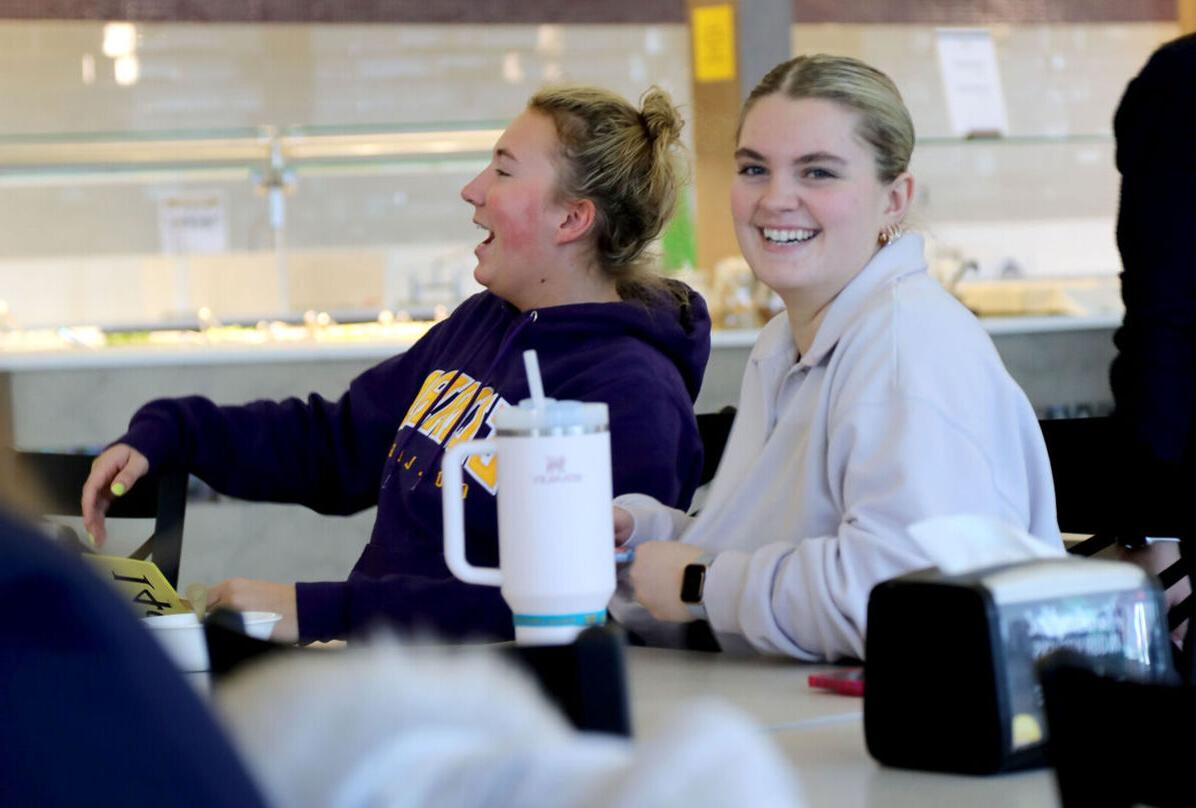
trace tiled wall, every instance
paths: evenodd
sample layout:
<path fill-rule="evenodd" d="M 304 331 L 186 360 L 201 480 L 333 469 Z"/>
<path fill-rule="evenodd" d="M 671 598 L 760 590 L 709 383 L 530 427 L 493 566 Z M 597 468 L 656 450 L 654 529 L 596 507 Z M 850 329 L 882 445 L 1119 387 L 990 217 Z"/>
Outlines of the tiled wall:
<path fill-rule="evenodd" d="M 663 85 L 684 106 L 690 98 L 686 31 L 681 25 L 138 25 L 139 81 L 127 87 L 115 83 L 112 59 L 102 54 L 102 24 L 89 22 L 0 22 L 0 134 L 197 129 L 275 125 L 426 124 L 510 119 L 540 84 L 559 79 L 602 84 L 634 98 L 652 81 Z M 1112 166 L 1111 116 L 1125 84 L 1159 43 L 1177 34 L 1172 23 L 1133 23 L 994 26 L 1013 138 L 999 143 L 934 142 L 949 133 L 932 26 L 802 24 L 793 29 L 794 52 L 826 51 L 860 56 L 890 73 L 901 87 L 923 138 L 913 163 L 920 190 L 913 222 L 947 249 L 980 260 L 982 276 L 994 274 L 1011 259 L 1031 275 L 1114 273 L 1118 267 L 1111 234 L 1118 180 Z M 22 324 L 70 322 L 142 322 L 174 317 L 182 310 L 206 304 L 227 317 L 254 317 L 279 297 L 266 203 L 245 176 L 191 173 L 132 181 L 123 177 L 0 177 L 0 292 Z M 419 272 L 432 272 L 463 288 L 468 284 L 469 250 L 477 236 L 458 190 L 481 164 L 455 162 L 388 171 L 302 173 L 289 203 L 286 235 L 293 307 L 354 309 L 396 304 L 420 287 Z M 160 255 L 157 199 L 179 189 L 214 190 L 223 196 L 228 221 L 229 253 L 186 259 Z M 1081 142 L 1045 144 L 1025 141 L 1038 135 L 1083 136 Z"/>
<path fill-rule="evenodd" d="M 795 54 L 824 51 L 857 56 L 874 64 L 895 79 L 910 109 L 921 144 L 915 151 L 912 167 L 919 190 L 911 224 L 925 231 L 946 253 L 977 259 L 981 277 L 994 277 L 1011 261 L 1033 276 L 1113 274 L 1120 270 L 1113 234 L 1119 180 L 1113 162 L 1112 117 L 1125 86 L 1159 44 L 1179 34 L 1171 23 L 992 26 L 1011 134 L 1005 141 L 959 141 L 952 139 L 942 81 L 939 74 L 934 29 L 928 26 L 860 25 L 833 24 L 796 26 L 792 39 Z M 1064 138 L 1065 142 L 1037 142 L 1041 136 Z"/>
<path fill-rule="evenodd" d="M 89 22 L 0 22 L 0 134 L 304 126 L 411 125 L 510 120 L 537 88 L 550 81 L 596 82 L 634 99 L 653 82 L 670 91 L 679 104 L 689 103 L 685 30 L 679 25 L 139 25 L 137 53 L 142 77 L 131 87 L 115 83 L 113 60 L 102 54 L 103 25 Z M 119 176 L 0 178 L 0 292 L 21 324 L 72 322 L 141 322 L 176 316 L 180 307 L 209 306 L 223 316 L 259 316 L 263 302 L 279 299 L 266 201 L 242 174 L 188 172 L 135 181 Z M 413 293 L 435 300 L 421 275 L 467 287 L 478 232 L 458 191 L 485 162 L 457 160 L 367 172 L 329 169 L 299 173 L 296 191 L 289 197 L 286 234 L 293 308 L 351 309 L 400 304 Z M 216 191 L 225 202 L 230 254 L 180 260 L 160 255 L 157 207 L 161 195 L 196 189 Z"/>

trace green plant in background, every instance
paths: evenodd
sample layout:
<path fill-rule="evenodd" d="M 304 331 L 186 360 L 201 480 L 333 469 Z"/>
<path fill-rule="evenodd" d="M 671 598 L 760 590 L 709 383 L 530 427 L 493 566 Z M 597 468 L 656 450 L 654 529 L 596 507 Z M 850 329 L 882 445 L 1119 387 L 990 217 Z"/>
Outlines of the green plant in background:
<path fill-rule="evenodd" d="M 661 238 L 661 266 L 664 271 L 669 272 L 693 269 L 696 265 L 696 242 L 689 193 L 685 191 L 679 194 L 676 209 Z"/>

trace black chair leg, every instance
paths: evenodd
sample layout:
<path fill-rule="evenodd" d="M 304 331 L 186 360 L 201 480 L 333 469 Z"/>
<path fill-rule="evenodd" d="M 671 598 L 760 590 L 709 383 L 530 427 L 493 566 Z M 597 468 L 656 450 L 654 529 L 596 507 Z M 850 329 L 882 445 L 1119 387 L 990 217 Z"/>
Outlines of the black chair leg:
<path fill-rule="evenodd" d="M 1176 667 L 1182 682 L 1191 687 L 1196 687 L 1196 638 L 1194 638 L 1193 623 L 1189 618 L 1188 628 L 1176 660 Z M 1192 579 L 1191 571 L 1195 566 L 1193 557 L 1196 553 L 1196 544 L 1193 544 L 1192 533 L 1186 530 L 1181 537 L 1180 548 L 1180 560 L 1175 566 L 1183 566 L 1188 573 L 1188 580 L 1196 591 L 1196 580 Z M 1196 605 L 1192 602 L 1196 594 L 1191 594 L 1173 609 L 1177 617 L 1184 616 L 1190 617 Z"/>

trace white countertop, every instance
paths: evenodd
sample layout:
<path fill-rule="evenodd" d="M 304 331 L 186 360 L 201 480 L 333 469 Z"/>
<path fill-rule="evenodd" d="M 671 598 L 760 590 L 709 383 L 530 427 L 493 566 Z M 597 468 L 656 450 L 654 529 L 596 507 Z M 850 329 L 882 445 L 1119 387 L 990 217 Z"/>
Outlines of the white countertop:
<path fill-rule="evenodd" d="M 0 371 L 64 369 L 92 369 L 138 367 L 301 362 L 315 361 L 380 360 L 407 350 L 416 340 L 401 340 L 348 343 L 267 343 L 256 345 L 219 344 L 99 348 L 91 349 L 78 347 L 55 350 L 23 352 L 0 352 Z"/>
<path fill-rule="evenodd" d="M 1120 327 L 1123 315 L 1119 313 L 1079 316 L 980 317 L 981 324 L 990 335 L 1095 330 L 1111 330 Z"/>
<path fill-rule="evenodd" d="M 92 369 L 139 367 L 334 361 L 378 361 L 406 350 L 418 339 L 418 334 L 407 333 L 393 338 L 341 341 L 314 339 L 250 344 L 242 342 L 207 342 L 91 348 L 79 345 L 38 350 L 0 350 L 0 372 L 12 371 Z M 1114 329 L 1120 325 L 1121 315 L 1093 316 L 995 317 L 981 319 L 982 326 L 992 335 Z M 746 349 L 753 345 L 759 332 L 755 330 L 715 330 L 712 335 L 712 349 Z"/>

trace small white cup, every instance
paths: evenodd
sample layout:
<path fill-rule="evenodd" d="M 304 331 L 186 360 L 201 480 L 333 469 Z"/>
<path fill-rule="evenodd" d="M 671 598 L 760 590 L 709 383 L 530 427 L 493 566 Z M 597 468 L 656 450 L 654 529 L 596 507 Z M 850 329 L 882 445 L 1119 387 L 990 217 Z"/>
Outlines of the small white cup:
<path fill-rule="evenodd" d="M 263 640 L 269 639 L 275 625 L 282 619 L 282 615 L 274 612 L 260 611 L 248 611 L 240 613 L 245 627 L 245 633 L 250 637 Z"/>
<path fill-rule="evenodd" d="M 189 612 L 146 617 L 142 619 L 143 624 L 158 641 L 178 668 L 185 673 L 202 672 L 211 669 L 204 629 L 194 613 Z M 258 639 L 269 639 L 274 627 L 283 618 L 280 613 L 261 611 L 249 611 L 241 613 L 246 635 Z"/>
<path fill-rule="evenodd" d="M 203 627 L 194 613 L 188 612 L 146 617 L 142 618 L 142 623 L 157 640 L 177 667 L 184 672 L 202 672 L 211 669 Z"/>

